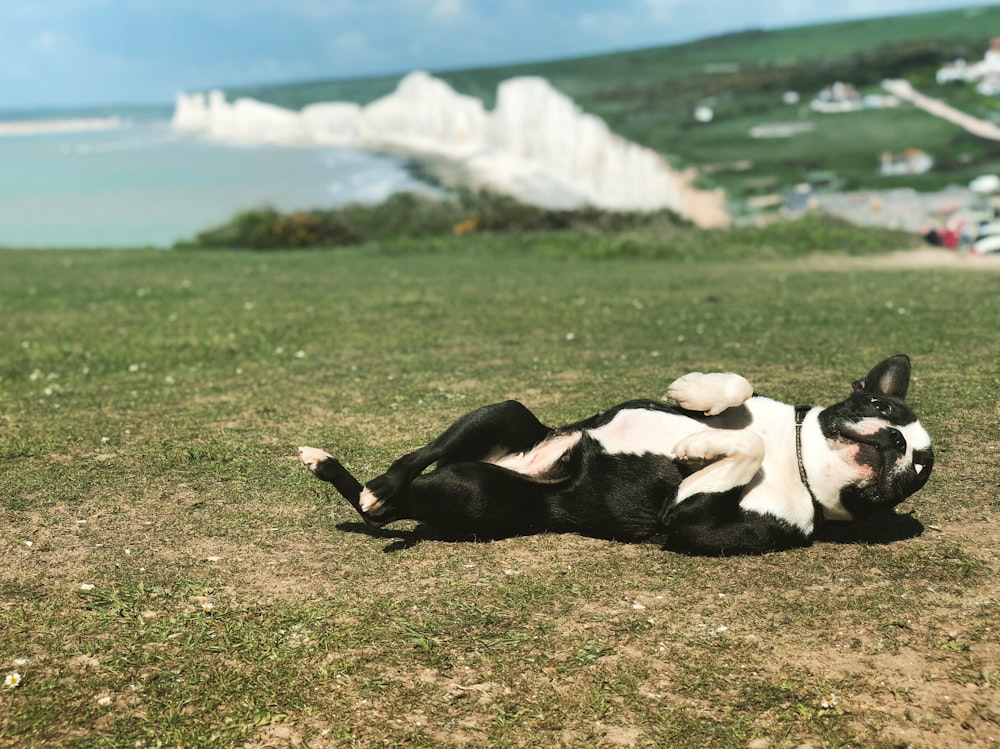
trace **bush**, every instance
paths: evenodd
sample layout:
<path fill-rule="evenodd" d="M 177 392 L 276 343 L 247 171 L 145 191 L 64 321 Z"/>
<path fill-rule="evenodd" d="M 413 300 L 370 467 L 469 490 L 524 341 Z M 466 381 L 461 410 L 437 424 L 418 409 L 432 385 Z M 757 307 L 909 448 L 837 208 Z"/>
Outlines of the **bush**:
<path fill-rule="evenodd" d="M 524 204 L 514 198 L 486 191 L 475 191 L 462 189 L 450 198 L 438 200 L 413 193 L 396 193 L 377 205 L 352 204 L 340 208 L 283 214 L 269 208 L 241 213 L 225 224 L 200 233 L 191 241 L 179 246 L 201 248 L 243 248 L 260 249 L 346 246 L 371 241 L 456 235 L 473 232 L 514 233 L 576 230 L 599 234 L 660 224 L 678 226 L 684 223 L 674 214 L 667 211 L 652 213 L 624 213 L 604 211 L 589 207 L 571 210 L 554 210 Z"/>
<path fill-rule="evenodd" d="M 386 252 L 433 252 L 461 247 L 493 252 L 504 246 L 510 251 L 538 251 L 548 255 L 599 258 L 638 257 L 691 260 L 794 257 L 817 253 L 848 255 L 872 254 L 920 244 L 917 235 L 888 229 L 855 226 L 830 216 L 811 215 L 758 227 L 750 226 L 724 230 L 699 230 L 668 211 L 649 213 L 624 213 L 603 211 L 590 207 L 571 210 L 552 210 L 524 204 L 509 196 L 465 190 L 444 201 L 407 193 L 396 194 L 377 205 L 351 205 L 332 210 L 283 214 L 270 209 L 242 213 L 223 226 L 202 233 L 183 247 L 268 249 L 345 246 L 377 241 Z M 454 238 L 476 232 L 487 236 L 522 235 L 519 243 L 466 242 Z"/>

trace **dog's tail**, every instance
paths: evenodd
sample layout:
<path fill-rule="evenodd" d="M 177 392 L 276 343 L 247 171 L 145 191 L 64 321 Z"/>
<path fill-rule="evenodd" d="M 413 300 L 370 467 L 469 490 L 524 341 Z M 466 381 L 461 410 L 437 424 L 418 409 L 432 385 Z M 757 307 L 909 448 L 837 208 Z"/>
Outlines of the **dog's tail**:
<path fill-rule="evenodd" d="M 331 483 L 344 498 L 365 518 L 360 506 L 360 497 L 363 486 L 337 459 L 320 449 L 304 446 L 299 448 L 299 457 L 302 462 L 318 479 Z"/>

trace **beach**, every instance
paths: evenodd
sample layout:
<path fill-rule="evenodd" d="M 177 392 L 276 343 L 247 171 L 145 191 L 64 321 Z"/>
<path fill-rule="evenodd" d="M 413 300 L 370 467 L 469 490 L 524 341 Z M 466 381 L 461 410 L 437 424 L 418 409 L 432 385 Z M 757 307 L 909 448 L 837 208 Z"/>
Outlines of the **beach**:
<path fill-rule="evenodd" d="M 30 248 L 145 247 L 166 248 L 201 231 L 229 220 L 238 212 L 265 207 L 286 211 L 333 207 L 352 202 L 378 202 L 396 191 L 427 189 L 407 171 L 402 159 L 343 147 L 229 144 L 175 131 L 166 120 L 135 120 L 124 117 L 82 117 L 0 120 L 0 247 Z"/>

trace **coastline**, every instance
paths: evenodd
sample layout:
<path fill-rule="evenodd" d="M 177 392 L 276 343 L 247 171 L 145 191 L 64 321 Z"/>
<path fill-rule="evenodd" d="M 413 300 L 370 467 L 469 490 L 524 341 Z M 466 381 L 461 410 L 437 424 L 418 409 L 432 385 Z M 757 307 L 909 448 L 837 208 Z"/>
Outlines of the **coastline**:
<path fill-rule="evenodd" d="M 394 92 L 363 106 L 346 102 L 313 103 L 297 111 L 247 98 L 227 101 L 223 92 L 178 94 L 172 124 L 177 130 L 228 143 L 300 145 L 337 145 L 452 164 L 443 169 L 450 175 L 546 208 L 565 209 L 589 205 L 610 211 L 653 211 L 668 209 L 706 229 L 731 225 L 723 191 L 696 189 L 692 171 L 675 169 L 658 153 L 613 133 L 602 119 L 582 111 L 574 101 L 540 77 L 513 78 L 499 84 L 495 108 L 488 111 L 481 100 L 458 93 L 441 80 L 419 70 L 404 77 Z"/>
<path fill-rule="evenodd" d="M 9 137 L 0 137 L 0 246 L 26 248 L 168 247 L 224 223 L 240 212 L 267 207 L 286 212 L 339 206 L 349 202 L 378 203 L 393 192 L 418 189 L 421 182 L 410 174 L 398 159 L 355 150 L 324 146 L 235 147 L 170 130 L 168 121 L 121 115 L 116 128 L 106 119 L 69 113 L 61 119 L 51 118 L 38 127 L 44 113 L 19 121 Z"/>
<path fill-rule="evenodd" d="M 125 121 L 117 117 L 99 117 L 91 118 L 47 119 L 21 120 L 0 120 L 0 137 L 24 136 L 63 133 L 85 132 L 117 129 L 125 125 Z"/>

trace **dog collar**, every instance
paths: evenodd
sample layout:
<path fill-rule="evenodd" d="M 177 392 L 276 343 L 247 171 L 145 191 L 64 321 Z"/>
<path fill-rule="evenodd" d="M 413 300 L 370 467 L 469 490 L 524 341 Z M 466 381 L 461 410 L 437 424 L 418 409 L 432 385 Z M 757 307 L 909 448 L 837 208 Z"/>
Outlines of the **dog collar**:
<path fill-rule="evenodd" d="M 795 432 L 796 454 L 799 476 L 811 499 L 815 510 L 818 516 L 822 518 L 822 508 L 808 481 L 806 470 L 804 465 L 802 447 L 802 426 L 806 415 L 813 407 L 804 404 L 794 406 L 795 414 Z"/>

